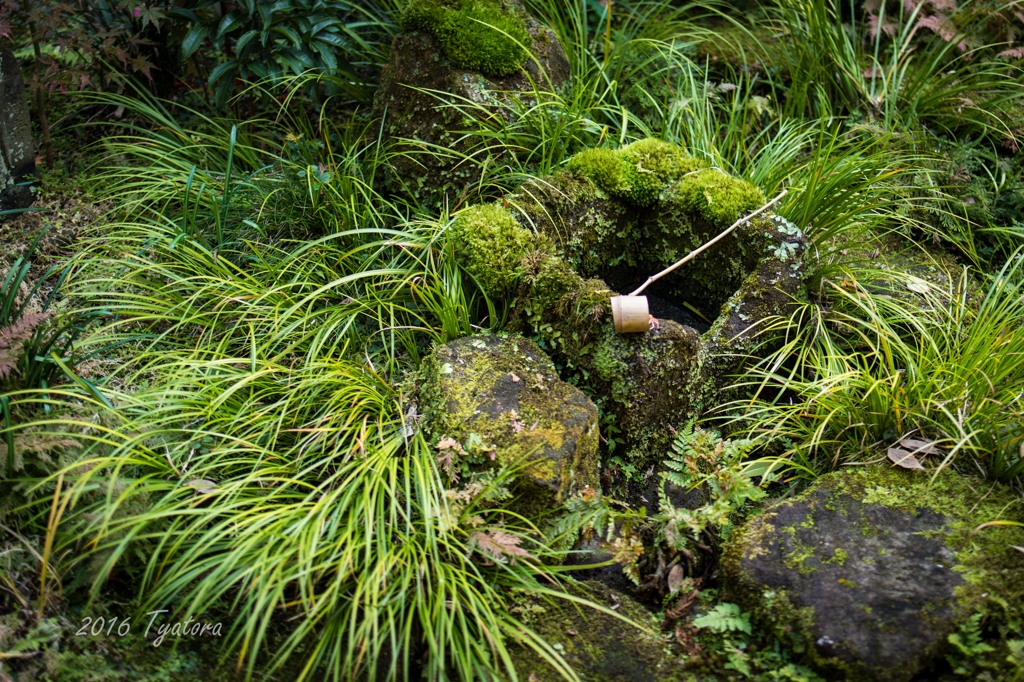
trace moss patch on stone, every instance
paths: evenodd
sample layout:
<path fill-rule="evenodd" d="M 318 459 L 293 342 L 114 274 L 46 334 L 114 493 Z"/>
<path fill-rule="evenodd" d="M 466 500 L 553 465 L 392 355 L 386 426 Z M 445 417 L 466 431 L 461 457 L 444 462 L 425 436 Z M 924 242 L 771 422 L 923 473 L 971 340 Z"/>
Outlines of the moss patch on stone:
<path fill-rule="evenodd" d="M 579 389 L 560 380 L 550 359 L 532 341 L 514 336 L 481 335 L 457 340 L 439 347 L 425 359 L 421 369 L 420 405 L 429 432 L 436 441 L 446 436 L 458 441 L 466 452 L 487 464 L 493 459 L 499 465 L 522 468 L 519 477 L 521 491 L 536 499 L 525 501 L 548 511 L 570 494 L 598 486 L 598 432 L 596 407 Z"/>
<path fill-rule="evenodd" d="M 647 628 L 648 633 L 610 614 L 565 601 L 531 599 L 519 606 L 520 617 L 549 644 L 559 652 L 581 678 L 589 682 L 683 682 L 697 679 L 694 674 L 683 671 L 681 662 L 670 654 L 665 638 L 661 635 L 651 613 L 629 597 L 613 591 L 600 583 L 590 581 L 577 585 L 570 585 L 568 591 L 575 597 L 588 599 Z M 529 679 L 538 682 L 555 682 L 563 679 L 534 652 L 517 646 L 511 654 L 521 679 Z"/>
<path fill-rule="evenodd" d="M 460 212 L 454 220 L 448 232 L 457 260 L 489 296 L 495 299 L 509 295 L 522 272 L 523 257 L 542 240 L 519 224 L 509 210 L 496 203 L 472 206 Z"/>
<path fill-rule="evenodd" d="M 609 195 L 641 207 L 653 206 L 667 187 L 687 174 L 701 168 L 704 164 L 698 160 L 685 155 L 681 147 L 656 139 L 642 139 L 617 150 L 598 148 L 583 151 L 571 158 L 567 165 L 569 171 L 593 181 L 598 188 Z"/>
<path fill-rule="evenodd" d="M 883 465 L 845 470 L 823 477 L 801 495 L 770 508 L 730 537 L 722 562 L 732 598 L 749 608 L 764 625 L 789 638 L 797 649 L 806 649 L 813 664 L 853 679 L 880 675 L 887 679 L 908 679 L 935 664 L 949 648 L 946 636 L 972 618 L 982 618 L 994 649 L 989 662 L 997 668 L 1007 660 L 1006 640 L 1020 637 L 1020 613 L 1024 612 L 1024 561 L 1013 546 L 1024 546 L 1024 528 L 1001 526 L 974 531 L 982 523 L 996 519 L 1024 521 L 1024 502 L 1007 488 L 946 470 L 936 475 L 904 471 Z M 814 518 L 813 528 L 802 522 Z"/>
<path fill-rule="evenodd" d="M 706 168 L 687 175 L 675 185 L 673 199 L 682 203 L 686 208 L 697 212 L 706 219 L 714 223 L 728 225 L 745 213 L 751 212 L 765 202 L 765 197 L 759 189 L 747 182 L 728 175 L 717 169 Z"/>
<path fill-rule="evenodd" d="M 527 58 L 532 41 L 523 17 L 513 9 L 506 10 L 498 0 L 410 0 L 401 18 L 403 30 L 423 30 L 435 36 L 445 54 L 457 67 L 499 77 L 511 75 L 520 69 Z"/>

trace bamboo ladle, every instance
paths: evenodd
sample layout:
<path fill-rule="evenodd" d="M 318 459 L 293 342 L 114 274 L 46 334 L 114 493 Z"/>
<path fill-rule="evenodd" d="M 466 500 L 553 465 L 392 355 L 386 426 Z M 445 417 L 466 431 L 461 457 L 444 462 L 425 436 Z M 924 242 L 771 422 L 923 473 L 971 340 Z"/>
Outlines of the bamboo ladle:
<path fill-rule="evenodd" d="M 611 303 L 615 332 L 622 333 L 645 332 L 651 329 L 649 309 L 647 297 L 638 295 L 655 281 L 672 272 L 704 251 L 728 235 L 740 225 L 773 206 L 787 194 L 788 190 L 784 189 L 781 193 L 762 206 L 746 216 L 741 218 L 721 233 L 663 270 L 651 276 L 639 287 L 628 295 L 611 297 Z"/>

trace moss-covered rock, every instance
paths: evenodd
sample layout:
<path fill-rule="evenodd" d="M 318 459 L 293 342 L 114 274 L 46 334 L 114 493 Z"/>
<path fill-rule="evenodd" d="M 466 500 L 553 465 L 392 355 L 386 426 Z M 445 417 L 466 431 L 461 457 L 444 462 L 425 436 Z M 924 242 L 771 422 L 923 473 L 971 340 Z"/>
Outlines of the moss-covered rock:
<path fill-rule="evenodd" d="M 393 144 L 388 171 L 378 178 L 382 191 L 414 198 L 427 206 L 456 205 L 465 191 L 480 179 L 481 166 L 464 158 L 473 151 L 461 132 L 474 126 L 468 117 L 507 116 L 512 100 L 527 98 L 536 84 L 558 89 L 569 78 L 569 63 L 553 32 L 528 15 L 517 0 L 417 0 L 409 4 L 403 22 L 406 30 L 396 36 L 374 100 L 374 115 L 383 120 L 383 137 Z M 465 113 L 450 105 L 459 102 L 477 107 Z M 482 24 L 499 26 L 514 39 L 510 39 Z M 529 59 L 519 44 L 530 49 Z"/>
<path fill-rule="evenodd" d="M 650 139 L 637 141 L 618 150 L 594 149 L 575 155 L 567 165 L 568 171 L 525 186 L 509 199 L 522 222 L 549 236 L 582 276 L 602 278 L 618 291 L 629 291 L 647 278 L 711 239 L 741 217 L 762 205 L 766 198 L 754 185 L 707 167 L 704 162 L 686 155 L 680 146 Z M 741 227 L 700 257 L 651 288 L 652 295 L 686 303 L 710 321 L 718 315 L 720 306 L 735 292 L 760 261 L 773 256 L 781 240 L 801 248 L 788 259 L 795 262 L 803 249 L 800 233 L 783 234 L 762 222 Z"/>
<path fill-rule="evenodd" d="M 1005 526 L 975 531 L 978 525 L 994 519 L 1024 521 L 1024 502 L 1009 490 L 947 470 L 935 476 L 883 466 L 855 468 L 823 477 L 798 497 L 778 503 L 734 532 L 727 543 L 722 566 L 731 598 L 807 655 L 810 662 L 839 679 L 911 680 L 950 648 L 948 637 L 978 614 L 994 632 L 1024 611 L 1024 561 L 1014 547 L 1024 545 L 1024 529 Z M 1008 653 L 1002 650 L 992 657 L 1004 662 Z"/>
<path fill-rule="evenodd" d="M 401 17 L 402 27 L 406 30 L 419 30 L 428 32 L 435 37 L 446 56 L 459 68 L 499 77 L 511 75 L 520 69 L 527 58 L 532 39 L 526 28 L 526 23 L 521 6 L 513 5 L 505 9 L 499 0 L 410 0 Z"/>
<path fill-rule="evenodd" d="M 765 200 L 760 190 L 687 156 L 679 146 L 656 140 L 641 140 L 618 150 L 594 149 L 574 156 L 565 170 L 525 185 L 488 212 L 505 211 L 535 235 L 532 242 L 521 234 L 515 241 L 520 261 L 514 268 L 502 257 L 465 254 L 458 257 L 478 280 L 502 280 L 514 271 L 519 284 L 511 325 L 533 336 L 602 408 L 602 428 L 610 450 L 638 473 L 656 465 L 667 450 L 673 427 L 678 429 L 713 401 L 744 353 L 754 350 L 753 328 L 802 296 L 804 236 L 794 225 L 768 214 L 745 223 L 695 260 L 650 287 L 654 311 L 674 309 L 675 319 L 664 319 L 649 334 L 617 335 L 611 322 L 609 298 L 617 291 L 630 291 L 652 275 L 714 237 Z M 504 226 L 509 220 L 503 215 L 489 222 Z"/>
<path fill-rule="evenodd" d="M 591 682 L 680 682 L 697 679 L 692 675 L 682 671 L 680 662 L 669 653 L 668 646 L 650 612 L 631 598 L 591 580 L 569 590 L 574 596 L 586 598 L 619 614 L 646 628 L 647 633 L 609 614 L 561 600 L 531 601 L 520 606 L 520 617 L 548 643 L 558 650 L 583 681 Z M 555 682 L 563 679 L 533 651 L 516 646 L 512 651 L 513 661 L 520 678 L 540 682 Z"/>
<path fill-rule="evenodd" d="M 526 462 L 518 476 L 522 491 L 532 494 L 527 506 L 539 505 L 549 511 L 568 495 L 598 487 L 598 428 L 596 407 L 578 388 L 559 380 L 552 362 L 533 342 L 523 338 L 484 335 L 463 338 L 438 347 L 423 363 L 420 404 L 427 419 L 427 429 L 435 439 L 454 438 L 469 452 L 487 452 L 500 464 L 516 467 Z"/>

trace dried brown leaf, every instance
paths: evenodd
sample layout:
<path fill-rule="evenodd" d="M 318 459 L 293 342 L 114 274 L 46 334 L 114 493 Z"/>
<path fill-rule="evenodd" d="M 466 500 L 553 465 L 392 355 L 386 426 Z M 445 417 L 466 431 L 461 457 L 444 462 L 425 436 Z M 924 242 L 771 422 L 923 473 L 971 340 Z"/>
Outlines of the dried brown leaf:
<path fill-rule="evenodd" d="M 909 450 L 918 455 L 933 455 L 940 456 L 944 455 L 943 451 L 936 447 L 934 441 L 926 441 L 907 437 L 900 440 L 898 445 L 905 449 Z"/>
<path fill-rule="evenodd" d="M 681 623 L 676 626 L 674 633 L 676 642 L 682 647 L 684 653 L 691 658 L 699 658 L 702 652 L 701 648 L 696 639 L 698 629 L 691 624 L 685 624 Z"/>
<path fill-rule="evenodd" d="M 897 446 L 890 446 L 887 451 L 888 458 L 895 464 L 903 468 L 915 470 L 923 470 L 925 469 L 917 459 L 914 454 Z"/>
<path fill-rule="evenodd" d="M 670 569 L 667 579 L 667 585 L 670 594 L 674 595 L 678 592 L 684 581 L 684 571 L 682 566 L 677 564 Z"/>

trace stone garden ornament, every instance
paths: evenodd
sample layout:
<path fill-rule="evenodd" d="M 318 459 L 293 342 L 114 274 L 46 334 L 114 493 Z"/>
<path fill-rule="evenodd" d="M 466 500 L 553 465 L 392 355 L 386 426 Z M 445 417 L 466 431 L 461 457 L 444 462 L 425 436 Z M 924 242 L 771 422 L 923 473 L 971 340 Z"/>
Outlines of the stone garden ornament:
<path fill-rule="evenodd" d="M 787 194 L 788 190 L 784 190 L 774 198 L 750 214 L 738 220 L 718 235 L 666 268 L 648 278 L 642 285 L 628 295 L 611 297 L 611 304 L 614 326 L 617 333 L 645 332 L 658 327 L 659 323 L 650 315 L 647 296 L 639 296 L 649 285 L 685 264 L 724 238 L 742 224 L 776 204 Z"/>

